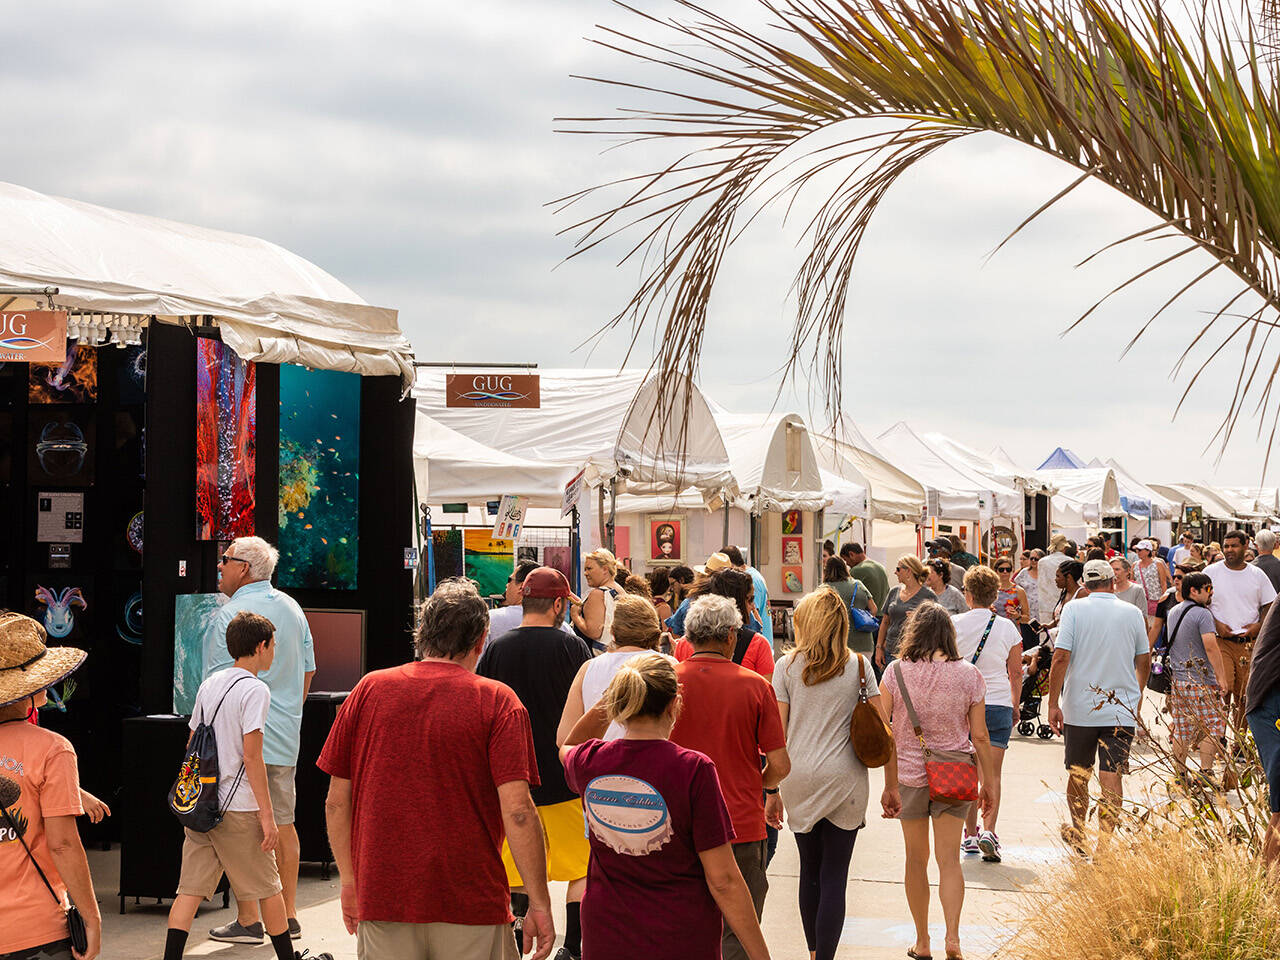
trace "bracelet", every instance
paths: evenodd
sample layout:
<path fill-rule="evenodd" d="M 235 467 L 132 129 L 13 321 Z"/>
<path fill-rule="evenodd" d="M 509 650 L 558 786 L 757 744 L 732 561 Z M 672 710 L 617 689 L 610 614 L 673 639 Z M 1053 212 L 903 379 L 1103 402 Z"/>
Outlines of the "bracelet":
<path fill-rule="evenodd" d="M 775 787 L 776 788 L 764 788 L 764 793 L 767 795 L 775 795 L 779 793 L 779 788 Z"/>

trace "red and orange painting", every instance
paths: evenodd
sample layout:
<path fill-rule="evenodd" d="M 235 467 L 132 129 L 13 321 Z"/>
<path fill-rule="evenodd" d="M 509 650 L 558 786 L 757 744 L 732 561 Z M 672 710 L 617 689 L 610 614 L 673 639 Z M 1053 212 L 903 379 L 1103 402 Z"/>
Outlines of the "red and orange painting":
<path fill-rule="evenodd" d="M 29 402 L 33 404 L 62 403 L 93 403 L 97 400 L 98 377 L 97 353 L 94 347 L 84 344 L 68 344 L 66 359 L 62 364 L 30 364 L 28 395 Z"/>
<path fill-rule="evenodd" d="M 197 403 L 196 422 L 196 484 L 197 540 L 228 540 L 254 534 L 256 421 L 256 390 L 255 363 L 243 361 L 233 350 L 216 340 L 201 337 L 197 341 L 196 370 Z"/>

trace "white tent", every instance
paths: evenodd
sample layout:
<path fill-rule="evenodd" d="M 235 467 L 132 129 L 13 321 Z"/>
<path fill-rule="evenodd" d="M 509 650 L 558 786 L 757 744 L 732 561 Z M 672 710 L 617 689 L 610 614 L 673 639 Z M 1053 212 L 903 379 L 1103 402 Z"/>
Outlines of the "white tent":
<path fill-rule="evenodd" d="M 1035 471 L 1036 476 L 1055 486 L 1058 492 L 1052 497 L 1052 522 L 1055 527 L 1077 528 L 1092 524 L 1099 525 L 1104 517 L 1123 515 L 1116 477 L 1110 468 L 1090 468 L 1076 469 L 1064 468 Z"/>
<path fill-rule="evenodd" d="M 1150 487 L 1179 506 L 1178 513 L 1182 513 L 1186 506 L 1199 506 L 1205 519 L 1229 522 L 1235 521 L 1236 506 L 1223 499 L 1211 489 L 1203 485 L 1195 483 L 1150 483 Z"/>
<path fill-rule="evenodd" d="M 867 508 L 871 519 L 897 523 L 918 521 L 925 504 L 925 492 L 921 484 L 885 459 L 849 416 L 845 413 L 841 417 L 840 436 L 815 436 L 814 444 L 820 467 L 826 474 L 861 487 L 866 490 Z M 833 511 L 844 512 L 840 503 L 832 502 Z M 863 517 L 856 513 L 847 513 L 852 516 Z M 828 492 L 835 488 L 828 484 Z"/>
<path fill-rule="evenodd" d="M 1173 519 L 1176 512 L 1176 505 L 1168 498 L 1138 480 L 1114 459 L 1109 458 L 1097 465 L 1110 467 L 1114 473 L 1122 501 L 1130 516 L 1144 517 L 1148 514 L 1135 513 L 1133 509 L 1134 504 L 1145 500 L 1149 507 L 1149 516 L 1152 521 L 1165 521 Z"/>
<path fill-rule="evenodd" d="M 930 432 L 923 434 L 923 439 L 937 451 L 946 455 L 975 473 L 993 479 L 1006 486 L 1022 491 L 1025 495 L 1052 494 L 1053 486 L 1032 471 L 1018 469 L 1006 456 L 999 460 L 992 456 L 983 454 L 940 433 Z"/>
<path fill-rule="evenodd" d="M 445 370 L 420 370 L 413 392 L 419 413 L 490 448 L 529 461 L 576 470 L 586 467 L 588 485 L 596 486 L 618 477 L 620 492 L 673 494 L 693 486 L 708 500 L 737 490 L 723 439 L 704 396 L 694 387 L 682 442 L 681 430 L 685 404 L 679 401 L 671 418 L 659 423 L 653 415 L 657 407 L 656 381 L 639 372 L 627 370 L 540 370 L 540 408 L 534 409 L 450 408 L 445 403 Z"/>
<path fill-rule="evenodd" d="M 731 413 L 712 403 L 715 418 L 726 447 L 741 497 L 739 505 L 754 514 L 792 510 L 820 511 L 831 503 L 826 491 L 827 484 L 820 472 L 814 446 L 803 419 L 794 414 L 739 414 Z"/>
<path fill-rule="evenodd" d="M 937 496 L 938 516 L 958 520 L 967 520 L 988 523 L 993 517 L 1023 518 L 1023 493 L 960 462 L 948 452 L 939 450 L 904 422 L 899 422 L 880 435 L 875 442 L 885 457 L 923 486 L 930 497 Z"/>
<path fill-rule="evenodd" d="M 54 307 L 93 314 L 127 314 L 176 323 L 190 317 L 215 316 L 224 341 L 246 360 L 285 363 L 372 375 L 400 375 L 407 386 L 413 380 L 412 347 L 399 329 L 395 310 L 370 306 L 345 285 L 315 265 L 268 241 L 45 195 L 14 185 L 0 183 L 0 288 L 56 288 Z M 30 308 L 43 300 L 20 294 L 6 309 Z"/>
<path fill-rule="evenodd" d="M 1224 499 L 1238 507 L 1237 516 L 1255 522 L 1260 522 L 1280 515 L 1280 506 L 1277 502 L 1277 488 L 1255 487 L 1214 487 L 1215 492 L 1222 494 Z"/>

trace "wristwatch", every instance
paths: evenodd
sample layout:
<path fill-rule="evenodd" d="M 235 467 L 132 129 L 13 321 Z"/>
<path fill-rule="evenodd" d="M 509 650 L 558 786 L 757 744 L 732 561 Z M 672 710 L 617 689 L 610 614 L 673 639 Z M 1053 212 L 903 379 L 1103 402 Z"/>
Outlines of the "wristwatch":
<path fill-rule="evenodd" d="M 775 787 L 776 788 L 764 788 L 764 793 L 767 795 L 775 795 L 779 793 L 779 788 Z"/>

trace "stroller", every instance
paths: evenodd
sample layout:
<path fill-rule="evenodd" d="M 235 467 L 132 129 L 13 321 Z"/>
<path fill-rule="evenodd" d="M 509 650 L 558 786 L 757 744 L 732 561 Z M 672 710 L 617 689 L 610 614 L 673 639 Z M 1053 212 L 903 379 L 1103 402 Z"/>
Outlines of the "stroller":
<path fill-rule="evenodd" d="M 1052 649 L 1048 642 L 1048 635 L 1046 630 L 1040 644 L 1026 649 L 1024 653 L 1032 657 L 1031 663 L 1024 668 L 1024 678 L 1020 695 L 1018 733 L 1025 737 L 1037 736 L 1043 740 L 1052 740 L 1053 733 L 1049 725 L 1040 719 L 1040 710 L 1043 697 L 1047 695 Z"/>

